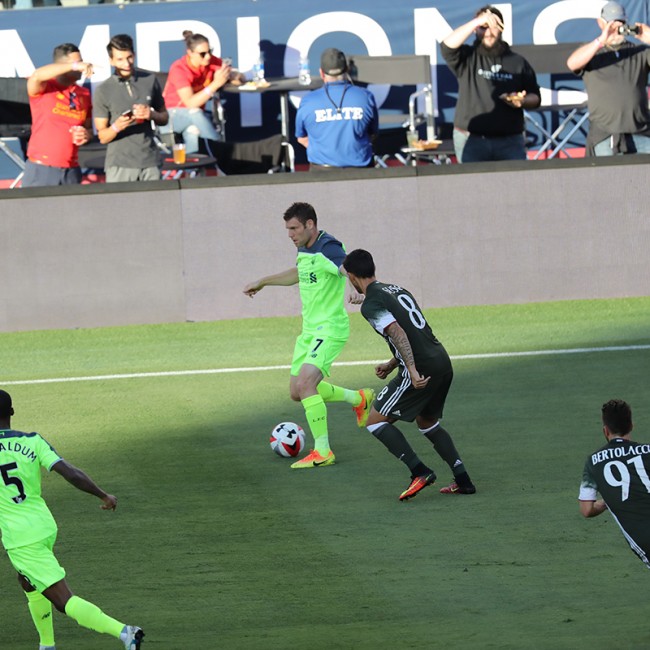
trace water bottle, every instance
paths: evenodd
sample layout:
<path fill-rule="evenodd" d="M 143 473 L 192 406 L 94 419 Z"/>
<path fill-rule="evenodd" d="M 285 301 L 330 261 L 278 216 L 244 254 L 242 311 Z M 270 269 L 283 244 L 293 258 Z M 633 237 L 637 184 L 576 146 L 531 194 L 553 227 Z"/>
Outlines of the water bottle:
<path fill-rule="evenodd" d="M 308 57 L 301 57 L 300 61 L 299 78 L 299 85 L 307 86 L 311 84 L 311 79 L 309 61 Z"/>
<path fill-rule="evenodd" d="M 253 68 L 254 74 L 254 80 L 259 82 L 265 80 L 264 56 L 261 51 L 259 57 Z"/>

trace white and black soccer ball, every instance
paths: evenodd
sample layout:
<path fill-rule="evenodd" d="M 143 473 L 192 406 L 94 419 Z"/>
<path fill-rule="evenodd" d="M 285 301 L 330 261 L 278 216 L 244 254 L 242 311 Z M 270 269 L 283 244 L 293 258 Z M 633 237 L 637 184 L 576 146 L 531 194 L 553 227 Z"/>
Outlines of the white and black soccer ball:
<path fill-rule="evenodd" d="M 291 422 L 283 422 L 274 427 L 270 439 L 270 445 L 272 450 L 281 457 L 296 457 L 304 449 L 305 443 L 305 436 L 304 431 L 298 424 Z"/>

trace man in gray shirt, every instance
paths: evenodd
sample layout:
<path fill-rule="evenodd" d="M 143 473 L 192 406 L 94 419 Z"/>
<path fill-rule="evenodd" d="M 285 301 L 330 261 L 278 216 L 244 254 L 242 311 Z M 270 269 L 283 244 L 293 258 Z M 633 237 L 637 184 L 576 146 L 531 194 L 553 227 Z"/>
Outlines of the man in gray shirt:
<path fill-rule="evenodd" d="M 576 49 L 568 58 L 567 65 L 574 72 L 583 78 L 588 95 L 588 106 L 590 117 L 590 127 L 587 143 L 587 155 L 606 156 L 627 153 L 650 153 L 650 113 L 646 89 L 650 64 L 650 27 L 640 22 L 629 26 L 624 8 L 616 2 L 608 2 L 603 8 L 597 22 L 601 32 L 599 36 Z M 642 43 L 636 44 L 626 39 L 628 33 Z"/>
<path fill-rule="evenodd" d="M 133 42 L 130 36 L 122 34 L 113 37 L 107 47 L 111 65 L 115 68 L 114 74 L 96 89 L 93 100 L 94 110 L 94 122 L 100 142 L 108 145 L 105 164 L 106 182 L 149 180 L 158 180 L 161 176 L 160 154 L 153 137 L 152 121 L 159 126 L 167 124 L 168 116 L 160 85 L 154 73 L 136 68 Z"/>

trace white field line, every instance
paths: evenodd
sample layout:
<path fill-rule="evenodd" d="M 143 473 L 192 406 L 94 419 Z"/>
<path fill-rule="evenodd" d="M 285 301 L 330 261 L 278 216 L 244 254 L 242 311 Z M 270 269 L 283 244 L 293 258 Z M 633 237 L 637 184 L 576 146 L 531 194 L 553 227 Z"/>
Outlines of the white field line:
<path fill-rule="evenodd" d="M 207 375 L 280 370 L 290 370 L 290 365 L 283 365 L 186 370 L 88 376 L 6 381 L 0 380 L 0 386 L 23 385 L 74 382 L 103 381 L 124 379 L 189 376 L 194 375 Z M 538 350 L 515 352 L 489 353 L 458 355 L 451 355 L 452 360 L 457 361 L 479 359 L 488 359 L 543 356 L 612 352 L 623 352 L 639 350 L 650 350 L 650 344 L 646 345 L 640 345 L 563 349 L 547 350 Z M 335 363 L 334 366 L 353 366 L 372 365 L 384 362 L 385 359 L 375 360 L 340 362 Z"/>

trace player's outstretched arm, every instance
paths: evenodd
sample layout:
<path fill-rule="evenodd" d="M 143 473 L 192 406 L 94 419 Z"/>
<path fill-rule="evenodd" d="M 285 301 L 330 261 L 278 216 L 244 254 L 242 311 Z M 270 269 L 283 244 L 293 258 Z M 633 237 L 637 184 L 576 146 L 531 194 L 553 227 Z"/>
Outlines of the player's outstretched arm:
<path fill-rule="evenodd" d="M 62 459 L 57 462 L 52 466 L 52 470 L 56 472 L 76 488 L 87 493 L 94 495 L 101 499 L 103 503 L 101 509 L 115 510 L 117 503 L 117 498 L 105 492 L 84 472 Z"/>
<path fill-rule="evenodd" d="M 298 272 L 296 267 L 292 267 L 291 269 L 272 275 L 267 276 L 245 286 L 242 292 L 252 298 L 257 293 L 266 286 L 291 286 L 298 283 Z"/>
<path fill-rule="evenodd" d="M 398 351 L 410 375 L 413 387 L 419 389 L 426 386 L 430 378 L 420 375 L 415 366 L 414 357 L 412 349 L 406 333 L 396 321 L 395 321 L 386 328 L 386 332 Z"/>

